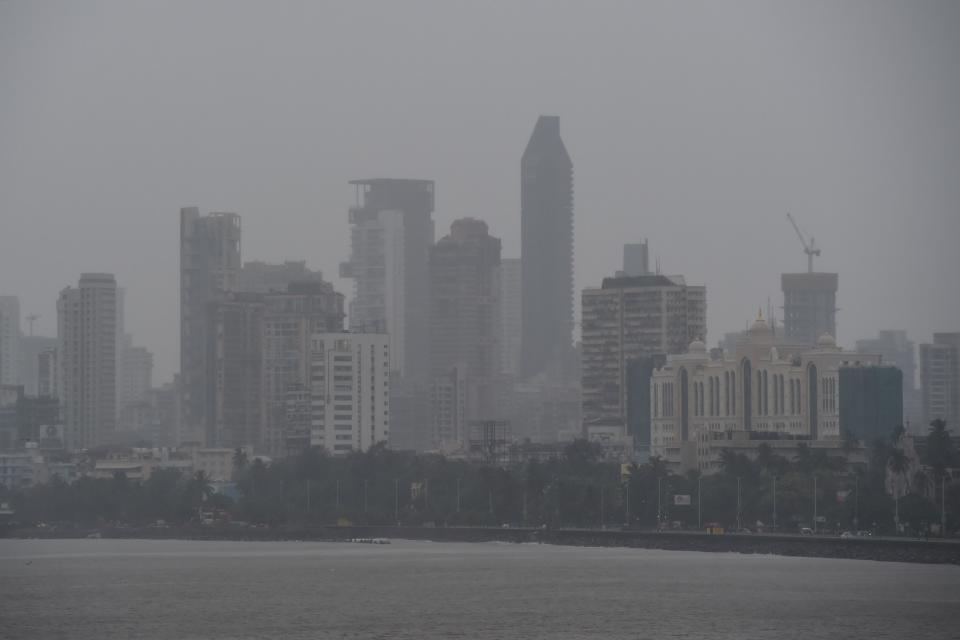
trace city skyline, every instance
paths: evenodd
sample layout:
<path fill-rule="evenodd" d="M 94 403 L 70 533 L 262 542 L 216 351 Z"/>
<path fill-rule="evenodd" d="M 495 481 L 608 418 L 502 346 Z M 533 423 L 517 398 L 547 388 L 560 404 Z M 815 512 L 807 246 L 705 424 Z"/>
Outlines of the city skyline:
<path fill-rule="evenodd" d="M 519 257 L 520 197 L 518 161 L 532 124 L 542 112 L 561 116 L 565 142 L 577 164 L 574 297 L 619 269 L 619 245 L 650 238 L 663 273 L 681 273 L 710 289 L 709 336 L 742 329 L 768 298 L 780 317 L 780 273 L 802 272 L 806 258 L 784 215 L 789 211 L 824 250 L 816 268 L 840 274 L 838 339 L 845 347 L 888 328 L 902 328 L 919 344 L 936 331 L 956 331 L 960 300 L 943 293 L 943 279 L 960 268 L 951 240 L 960 235 L 959 186 L 944 168 L 957 165 L 957 133 L 944 125 L 960 104 L 960 83 L 946 69 L 958 46 L 947 37 L 957 9 L 937 6 L 918 14 L 883 4 L 873 27 L 861 23 L 852 8 L 790 6 L 785 22 L 763 6 L 749 11 L 750 33 L 739 33 L 736 16 L 714 7 L 699 12 L 678 7 L 631 8 L 641 35 L 620 48 L 599 35 L 620 27 L 603 15 L 558 8 L 552 27 L 561 33 L 580 28 L 588 43 L 545 44 L 545 56 L 513 57 L 535 20 L 529 7 L 510 8 L 500 50 L 481 60 L 473 54 L 502 24 L 483 12 L 453 22 L 449 32 L 466 36 L 449 58 L 466 66 L 461 75 L 414 47 L 389 65 L 417 62 L 452 83 L 422 84 L 416 98 L 400 83 L 391 84 L 398 98 L 392 109 L 373 106 L 361 71 L 385 79 L 373 55 L 349 62 L 347 76 L 312 53 L 302 30 L 324 17 L 323 30 L 360 23 L 365 9 L 308 10 L 302 27 L 247 6 L 238 17 L 241 32 L 256 22 L 271 39 L 281 27 L 294 29 L 286 44 L 259 61 L 252 72 L 303 71 L 301 56 L 327 84 L 325 109 L 311 113 L 319 97 L 288 82 L 280 72 L 264 92 L 298 99 L 247 103 L 229 74 L 251 61 L 251 52 L 238 45 L 228 63 L 189 34 L 209 28 L 216 16 L 201 7 L 188 25 L 174 11 L 105 5 L 101 21 L 60 7 L 61 42 L 37 59 L 19 27 L 51 16 L 52 8 L 8 5 L 0 8 L 0 87 L 16 99 L 3 106 L 0 130 L 8 142 L 0 152 L 0 204 L 6 233 L 0 235 L 0 292 L 19 296 L 22 315 L 38 313 L 36 335 L 54 335 L 56 293 L 83 272 L 111 272 L 128 288 L 127 327 L 155 356 L 156 381 L 168 381 L 178 365 L 177 209 L 195 204 L 205 211 L 234 211 L 243 217 L 246 260 L 304 260 L 346 294 L 350 287 L 336 275 L 349 230 L 343 211 L 353 200 L 348 180 L 370 175 L 430 179 L 437 184 L 436 224 L 442 229 L 464 215 L 482 218 L 502 241 L 504 258 Z M 227 74 L 219 90 L 189 74 L 178 80 L 183 61 L 138 49 L 128 38 L 152 33 L 151 19 L 180 35 L 200 72 Z M 107 85 L 81 84 L 56 70 L 60 64 L 102 68 Z M 111 95 L 121 85 L 132 105 L 145 121 L 111 117 Z M 58 257 L 38 264 L 27 239 L 44 237 Z M 745 88 L 700 105 L 702 95 L 720 90 L 717 75 Z M 139 62 L 159 67 L 126 84 L 115 82 Z M 493 85 L 480 93 L 466 82 L 472 73 L 485 73 Z M 56 94 L 85 95 L 96 87 L 97 102 L 54 100 Z M 904 51 L 888 35 L 925 34 Z M 691 51 L 671 58 L 668 37 L 678 37 Z M 106 48 L 77 50 L 77 38 L 103 40 Z M 109 30 L 113 18 L 129 22 L 125 37 Z M 590 64 L 611 70 L 602 80 L 589 77 Z M 844 74 L 856 69 L 861 84 L 847 88 Z M 317 126 L 317 118 L 339 122 L 336 131 Z M 637 83 L 607 84 L 614 77 L 636 77 Z M 541 71 L 536 89 L 520 80 Z M 708 49 L 720 56 L 707 62 L 697 52 Z M 316 53 L 339 42 L 334 32 Z M 518 74 L 503 66 L 508 59 L 521 67 Z M 137 137 L 123 138 L 128 127 L 139 127 Z M 126 48 L 142 56 L 113 56 Z M 385 44 L 397 36 L 378 32 Z"/>

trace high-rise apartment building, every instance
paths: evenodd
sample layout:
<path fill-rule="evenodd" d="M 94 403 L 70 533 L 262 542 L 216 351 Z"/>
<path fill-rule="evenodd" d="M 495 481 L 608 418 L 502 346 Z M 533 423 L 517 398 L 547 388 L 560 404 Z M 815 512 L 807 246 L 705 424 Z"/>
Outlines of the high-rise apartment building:
<path fill-rule="evenodd" d="M 560 136 L 559 118 L 555 116 L 540 116 L 521 159 L 521 248 L 522 270 L 522 344 L 521 375 L 526 378 L 544 373 L 553 378 L 563 378 L 572 359 L 574 246 L 573 225 L 573 164 Z"/>
<path fill-rule="evenodd" d="M 951 333 L 933 333 L 933 343 L 922 343 L 919 348 L 923 426 L 927 427 L 934 419 L 941 419 L 946 422 L 948 428 L 956 430 L 960 425 L 960 331 Z"/>
<path fill-rule="evenodd" d="M 264 403 L 263 430 L 256 448 L 274 457 L 303 448 L 287 443 L 288 437 L 303 442 L 309 435 L 309 425 L 304 425 L 291 411 L 297 407 L 297 396 L 306 400 L 309 387 L 311 339 L 312 335 L 339 332 L 343 330 L 344 308 L 343 295 L 334 291 L 332 284 L 322 281 L 291 282 L 285 291 L 276 291 L 263 295 L 263 315 L 262 368 Z"/>
<path fill-rule="evenodd" d="M 311 336 L 310 355 L 310 400 L 311 446 L 323 446 L 334 455 L 344 455 L 352 451 L 365 451 L 375 444 L 388 441 L 390 426 L 390 354 L 389 339 L 386 334 L 318 333 Z"/>
<path fill-rule="evenodd" d="M 873 442 L 876 438 L 887 439 L 896 427 L 903 424 L 904 414 L 904 377 L 900 367 L 883 365 L 865 366 L 849 363 L 839 368 L 839 423 L 842 434 L 848 432 L 854 435 L 861 443 L 868 444 Z M 878 361 L 877 354 L 866 355 L 873 363 Z M 882 356 L 878 360 L 884 362 Z"/>
<path fill-rule="evenodd" d="M 254 261 L 244 262 L 239 275 L 239 286 L 237 290 L 254 293 L 286 292 L 290 283 L 300 283 L 311 282 L 324 283 L 322 272 L 318 270 L 311 270 L 306 265 L 306 261 L 286 261 L 282 263 L 269 263 L 262 261 Z"/>
<path fill-rule="evenodd" d="M 19 301 L 16 296 L 5 295 L 0 297 L 0 384 L 7 385 L 16 385 L 20 383 L 19 371 L 20 367 L 20 312 Z"/>
<path fill-rule="evenodd" d="M 61 376 L 58 363 L 58 348 L 55 346 L 39 353 L 37 357 L 38 363 L 37 396 L 44 397 L 58 398 L 60 391 L 60 384 Z"/>
<path fill-rule="evenodd" d="M 920 406 L 920 395 L 916 387 L 916 352 L 914 343 L 907 338 L 906 330 L 881 330 L 875 338 L 857 340 L 855 348 L 858 353 L 880 355 L 884 364 L 895 366 L 902 372 L 903 382 L 903 414 L 905 419 L 911 423 L 911 427 L 915 429 L 921 427 L 919 423 L 922 418 Z"/>
<path fill-rule="evenodd" d="M 500 268 L 500 366 L 501 372 L 510 376 L 516 376 L 520 373 L 522 322 L 522 273 L 521 260 L 516 258 L 501 259 Z"/>
<path fill-rule="evenodd" d="M 340 277 L 353 279 L 353 297 L 349 308 L 350 329 L 355 332 L 385 332 L 391 336 L 393 355 L 392 366 L 403 378 L 413 381 L 426 381 L 429 375 L 428 338 L 428 252 L 434 240 L 434 182 L 425 180 L 385 179 L 352 180 L 357 190 L 357 202 L 349 211 L 351 230 L 351 254 L 349 260 L 341 264 Z"/>
<path fill-rule="evenodd" d="M 434 376 L 431 382 L 430 397 L 431 445 L 433 449 L 446 450 L 456 450 L 464 445 L 469 434 L 468 425 L 468 373 L 466 365 L 460 363 L 452 366 L 438 375 Z"/>
<path fill-rule="evenodd" d="M 681 276 L 648 275 L 635 277 L 605 278 L 600 288 L 587 288 L 582 293 L 582 388 L 583 420 L 585 425 L 600 422 L 613 425 L 626 425 L 628 409 L 628 365 L 631 361 L 659 354 L 683 353 L 691 341 L 706 338 L 706 291 L 704 286 L 688 286 Z"/>
<path fill-rule="evenodd" d="M 486 222 L 466 217 L 454 222 L 449 235 L 441 239 L 430 249 L 430 311 L 429 315 L 431 379 L 447 377 L 452 368 L 459 367 L 465 372 L 466 419 L 493 419 L 497 413 L 497 391 L 500 373 L 500 240 L 489 235 Z M 446 434 L 456 429 L 440 429 Z"/>
<path fill-rule="evenodd" d="M 467 365 L 471 377 L 485 387 L 490 387 L 500 371 L 499 331 L 500 325 L 500 240 L 489 235 L 487 223 L 466 217 L 451 224 L 451 233 L 439 241 L 430 249 L 430 348 L 431 376 L 442 374 L 455 364 L 462 363 Z M 483 394 L 492 397 L 492 389 Z"/>
<path fill-rule="evenodd" d="M 116 399 L 117 395 L 116 362 L 117 285 L 113 274 L 86 273 L 81 275 L 77 288 L 68 287 L 61 292 L 57 305 L 58 319 L 58 358 L 61 407 L 67 445 L 73 449 L 92 447 L 110 440 L 116 429 Z"/>
<path fill-rule="evenodd" d="M 268 293 L 237 292 L 225 294 L 220 301 L 210 304 L 211 336 L 210 371 L 207 379 L 214 381 L 209 397 L 210 428 L 204 441 L 211 447 L 250 447 L 257 452 L 274 456 L 300 450 L 309 443 L 309 424 L 297 419 L 297 393 L 302 401 L 309 401 L 305 394 L 309 388 L 311 335 L 343 330 L 343 295 L 334 291 L 331 284 L 323 281 L 289 282 L 285 291 L 272 290 Z M 288 437 L 299 444 L 287 443 Z"/>
<path fill-rule="evenodd" d="M 126 334 L 121 342 L 121 363 L 120 370 L 122 374 L 118 379 L 118 390 L 119 402 L 118 425 L 125 430 L 135 430 L 134 425 L 137 412 L 134 407 L 145 402 L 152 387 L 153 361 L 153 354 L 145 347 L 133 345 L 132 336 Z"/>
<path fill-rule="evenodd" d="M 786 342 L 792 344 L 814 345 L 822 335 L 827 334 L 836 339 L 836 296 L 838 288 L 838 273 L 783 273 L 781 279 L 784 302 L 784 329 Z"/>
<path fill-rule="evenodd" d="M 205 396 L 210 404 L 206 409 L 208 427 L 202 435 L 202 443 L 209 447 L 229 448 L 248 447 L 262 448 L 262 427 L 264 419 L 265 401 L 262 376 L 264 300 L 261 294 L 231 293 L 223 296 L 219 301 L 210 303 L 206 316 L 209 324 L 205 331 L 208 336 L 207 345 L 210 351 L 206 361 L 210 369 L 203 377 L 211 386 Z"/>
<path fill-rule="evenodd" d="M 208 397 L 214 382 L 206 377 L 211 368 L 207 358 L 211 355 L 208 312 L 210 304 L 216 302 L 224 293 L 238 290 L 241 265 L 241 217 L 233 213 L 213 213 L 201 217 L 196 206 L 180 209 L 180 372 L 181 412 L 179 442 L 204 442 L 210 422 Z"/>

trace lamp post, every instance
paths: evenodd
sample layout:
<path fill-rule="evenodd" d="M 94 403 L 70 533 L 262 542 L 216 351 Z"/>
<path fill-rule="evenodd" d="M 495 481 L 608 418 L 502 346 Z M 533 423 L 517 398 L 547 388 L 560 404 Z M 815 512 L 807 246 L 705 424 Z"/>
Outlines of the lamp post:
<path fill-rule="evenodd" d="M 658 494 L 657 498 L 657 530 L 660 530 L 662 522 L 662 517 L 661 482 L 662 478 L 658 476 L 657 483 L 657 490 Z"/>
<path fill-rule="evenodd" d="M 776 475 L 773 478 L 773 504 L 772 521 L 774 532 L 777 528 L 777 520 L 776 497 Z"/>
<path fill-rule="evenodd" d="M 738 475 L 737 480 L 737 507 L 736 520 L 737 532 L 739 533 L 742 528 L 742 515 L 741 492 L 741 479 Z"/>
<path fill-rule="evenodd" d="M 702 476 L 697 476 L 698 483 L 697 504 L 698 508 L 697 512 L 698 516 L 698 529 L 702 529 Z"/>
<path fill-rule="evenodd" d="M 814 535 L 817 533 L 817 478 L 815 474 L 813 477 L 813 522 L 812 527 Z"/>
<path fill-rule="evenodd" d="M 625 485 L 625 520 L 627 525 L 629 526 L 630 520 L 630 510 L 629 487 L 629 479 Z"/>
<path fill-rule="evenodd" d="M 859 476 L 855 476 L 855 508 L 853 522 L 855 530 L 859 528 Z"/>
<path fill-rule="evenodd" d="M 941 477 L 941 537 L 946 537 L 946 526 L 945 503 L 945 473 Z"/>
<path fill-rule="evenodd" d="M 600 521 L 601 529 L 605 528 L 604 527 L 605 521 L 605 511 L 604 490 L 602 486 L 600 488 Z"/>

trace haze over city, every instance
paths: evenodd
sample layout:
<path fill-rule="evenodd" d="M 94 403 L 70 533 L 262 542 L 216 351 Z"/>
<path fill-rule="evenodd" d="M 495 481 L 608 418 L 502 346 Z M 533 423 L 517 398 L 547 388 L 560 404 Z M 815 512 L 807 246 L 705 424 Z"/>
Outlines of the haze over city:
<path fill-rule="evenodd" d="M 244 260 L 305 259 L 345 294 L 350 287 L 337 277 L 337 265 L 349 257 L 347 211 L 356 196 L 347 180 L 372 176 L 435 179 L 437 238 L 464 215 L 483 218 L 503 241 L 503 257 L 519 256 L 519 160 L 534 122 L 542 113 L 560 115 L 562 136 L 575 164 L 575 295 L 619 269 L 621 243 L 646 239 L 662 271 L 708 287 L 708 344 L 752 321 L 757 307 L 782 306 L 779 273 L 804 270 L 807 259 L 785 216 L 789 211 L 824 250 L 815 267 L 840 273 L 838 339 L 845 347 L 884 328 L 905 328 L 914 341 L 959 328 L 960 300 L 953 278 L 960 270 L 955 238 L 960 237 L 960 130 L 954 120 L 960 109 L 959 7 L 954 3 L 770 3 L 501 3 L 490 5 L 415 2 L 347 4 L 343 3 L 0 3 L 0 292 L 19 294 L 22 313 L 38 313 L 37 334 L 55 335 L 56 295 L 82 272 L 110 271 L 127 291 L 127 328 L 155 354 L 155 380 L 167 381 L 178 368 L 178 213 L 181 205 L 242 214 Z"/>
<path fill-rule="evenodd" d="M 0 577 L 0 635 L 21 638 L 450 638 L 958 638 L 960 534 L 960 3 L 955 0 L 493 0 L 49 0 L 0 0 Z"/>

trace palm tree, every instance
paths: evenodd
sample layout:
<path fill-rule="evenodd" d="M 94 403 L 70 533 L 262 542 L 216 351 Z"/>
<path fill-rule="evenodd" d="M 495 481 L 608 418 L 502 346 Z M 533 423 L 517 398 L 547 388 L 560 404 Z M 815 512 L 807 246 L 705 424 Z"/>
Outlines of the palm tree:
<path fill-rule="evenodd" d="M 234 477 L 238 476 L 246 467 L 249 461 L 246 451 L 239 447 L 237 447 L 234 452 L 233 457 Z"/>
<path fill-rule="evenodd" d="M 195 472 L 191 482 L 191 488 L 193 495 L 199 498 L 199 502 L 205 502 L 214 492 L 210 479 L 207 473 L 201 469 Z"/>
<path fill-rule="evenodd" d="M 893 474 L 893 487 L 895 503 L 895 524 L 898 533 L 899 531 L 899 499 L 901 491 L 901 485 L 904 475 L 909 468 L 910 464 L 909 459 L 903 450 L 897 447 L 893 447 L 890 452 L 887 464 L 888 470 Z"/>
<path fill-rule="evenodd" d="M 946 422 L 941 419 L 935 419 L 930 424 L 927 440 L 926 453 L 926 461 L 934 471 L 935 478 L 939 478 L 944 474 L 946 469 L 956 465 L 957 461 L 957 453 L 950 432 L 946 427 Z"/>

